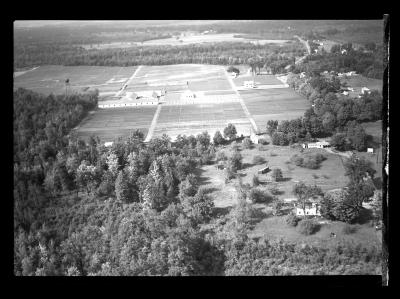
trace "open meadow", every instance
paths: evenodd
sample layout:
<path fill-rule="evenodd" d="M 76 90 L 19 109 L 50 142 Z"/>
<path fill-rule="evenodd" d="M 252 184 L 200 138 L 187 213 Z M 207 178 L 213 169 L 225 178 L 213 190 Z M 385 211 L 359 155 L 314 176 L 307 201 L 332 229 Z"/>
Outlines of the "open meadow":
<path fill-rule="evenodd" d="M 33 90 L 33 91 L 45 94 L 65 94 L 65 80 L 69 78 L 69 92 L 83 92 L 90 90 L 98 89 L 101 94 L 105 92 L 115 93 L 120 89 L 124 82 L 128 80 L 137 67 L 113 67 L 91 66 L 69 66 L 50 65 L 39 67 L 14 78 L 14 88 L 20 87 Z"/>

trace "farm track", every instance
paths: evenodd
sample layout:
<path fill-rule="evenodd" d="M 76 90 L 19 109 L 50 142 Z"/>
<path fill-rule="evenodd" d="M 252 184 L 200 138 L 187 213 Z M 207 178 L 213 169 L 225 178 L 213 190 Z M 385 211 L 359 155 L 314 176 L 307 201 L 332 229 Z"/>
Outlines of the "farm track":
<path fill-rule="evenodd" d="M 158 118 L 161 111 L 162 105 L 158 105 L 157 109 L 155 113 L 151 124 L 149 129 L 148 133 L 144 142 L 149 142 L 151 139 L 153 135 L 155 128 L 156 127 Z"/>
<path fill-rule="evenodd" d="M 253 118 L 247 108 L 245 104 L 232 79 L 228 74 L 226 70 L 224 70 L 226 76 L 233 89 L 236 93 L 238 97 L 240 103 L 245 114 L 250 121 L 252 125 L 255 132 L 258 132 L 258 129 L 256 124 Z"/>
<path fill-rule="evenodd" d="M 135 71 L 133 74 L 127 81 L 123 86 L 128 86 L 133 79 L 141 68 L 142 68 L 141 64 Z M 124 90 L 122 87 L 115 95 L 115 97 L 119 97 L 120 95 Z"/>

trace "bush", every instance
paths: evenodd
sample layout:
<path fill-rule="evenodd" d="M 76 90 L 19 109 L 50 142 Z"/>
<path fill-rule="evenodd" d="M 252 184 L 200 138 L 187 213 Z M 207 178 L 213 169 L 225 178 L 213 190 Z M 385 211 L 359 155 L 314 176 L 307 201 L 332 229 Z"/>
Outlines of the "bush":
<path fill-rule="evenodd" d="M 345 224 L 343 228 L 342 229 L 342 233 L 347 235 L 355 233 L 357 230 L 357 226 L 352 225 L 348 224 Z"/>
<path fill-rule="evenodd" d="M 270 152 L 270 156 L 273 157 L 278 155 L 274 152 Z"/>
<path fill-rule="evenodd" d="M 319 168 L 321 162 L 327 159 L 326 158 L 325 156 L 319 153 L 306 153 L 308 154 L 303 154 L 300 156 L 296 154 L 291 157 L 290 161 L 294 163 L 297 166 L 303 167 L 311 169 L 315 169 Z"/>
<path fill-rule="evenodd" d="M 247 137 L 243 139 L 242 143 L 245 149 L 250 149 L 252 146 L 252 140 L 251 142 L 250 138 Z"/>
<path fill-rule="evenodd" d="M 319 230 L 320 226 L 320 225 L 313 220 L 311 219 L 305 219 L 301 221 L 300 221 L 298 226 L 299 230 L 300 233 L 304 235 L 310 235 L 315 233 Z"/>
<path fill-rule="evenodd" d="M 258 145 L 258 150 L 261 151 L 268 151 L 268 148 L 265 147 L 261 144 Z"/>
<path fill-rule="evenodd" d="M 216 155 L 216 160 L 219 161 L 226 161 L 227 159 L 227 157 L 224 151 L 218 151 Z"/>
<path fill-rule="evenodd" d="M 278 195 L 282 192 L 275 186 L 271 186 L 273 187 L 269 188 L 269 192 L 274 195 Z"/>
<path fill-rule="evenodd" d="M 268 145 L 269 144 L 267 140 L 268 139 L 263 138 L 259 138 L 261 139 L 258 139 L 258 143 L 262 145 Z"/>
<path fill-rule="evenodd" d="M 296 227 L 298 223 L 301 219 L 294 214 L 292 213 L 291 213 L 287 216 L 286 221 L 286 223 L 290 226 Z"/>
<path fill-rule="evenodd" d="M 265 163 L 265 159 L 261 156 L 257 155 L 255 156 L 254 156 L 252 161 L 254 165 L 255 164 L 261 164 Z"/>
<path fill-rule="evenodd" d="M 273 200 L 273 196 L 267 192 L 259 189 L 257 188 L 252 188 L 249 194 L 249 199 L 254 203 L 263 203 L 268 202 Z"/>
<path fill-rule="evenodd" d="M 273 203 L 272 209 L 272 213 L 274 216 L 278 216 L 282 215 L 282 210 L 284 206 L 284 205 L 283 201 L 279 200 L 275 200 Z"/>
<path fill-rule="evenodd" d="M 279 181 L 283 179 L 283 177 L 282 170 L 280 168 L 276 168 L 274 169 L 273 170 L 271 176 L 275 181 Z"/>
<path fill-rule="evenodd" d="M 318 175 L 314 174 L 312 174 L 312 175 L 314 179 L 318 179 L 320 177 Z"/>
<path fill-rule="evenodd" d="M 252 179 L 253 186 L 256 187 L 260 184 L 259 180 L 257 175 L 254 175 Z"/>

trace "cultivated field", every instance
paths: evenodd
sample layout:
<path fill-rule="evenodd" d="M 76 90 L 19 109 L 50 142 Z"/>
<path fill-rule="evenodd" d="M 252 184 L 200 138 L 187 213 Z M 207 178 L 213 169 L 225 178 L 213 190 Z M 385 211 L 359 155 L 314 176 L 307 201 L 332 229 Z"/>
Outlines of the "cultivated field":
<path fill-rule="evenodd" d="M 159 113 L 155 119 L 154 134 L 149 136 L 161 136 L 164 132 L 173 138 L 179 134 L 192 135 L 207 130 L 211 136 L 218 130 L 222 132 L 228 123 L 233 123 L 237 128 L 238 134 L 249 135 L 252 124 L 249 120 L 253 117 L 259 129 L 264 130 L 266 124 L 269 119 L 288 119 L 297 117 L 302 115 L 308 106 L 307 101 L 287 88 L 262 90 L 258 89 L 241 91 L 238 95 L 233 87 L 239 87 L 248 76 L 238 76 L 231 85 L 225 72 L 225 66 L 191 64 L 179 65 L 129 67 L 107 67 L 85 66 L 72 67 L 56 66 L 43 66 L 14 78 L 14 87 L 23 87 L 46 94 L 53 93 L 62 95 L 65 91 L 65 79 L 70 78 L 70 92 L 82 92 L 97 88 L 101 96 L 100 101 L 112 100 L 113 103 L 133 102 L 124 96 L 130 93 L 143 91 L 166 90 L 166 95 Z M 147 133 L 157 106 L 152 107 L 98 109 L 83 122 L 78 130 L 80 136 L 86 137 L 92 134 L 98 134 L 104 140 L 128 135 L 131 129 L 139 128 Z M 268 85 L 283 84 L 272 75 L 258 75 L 255 80 L 261 84 Z M 196 98 L 183 100 L 182 92 L 188 90 L 194 92 Z M 246 114 L 240 102 L 241 96 L 250 113 Z M 119 93 L 124 84 L 128 84 L 125 89 Z M 117 93 L 122 98 L 114 97 Z"/>
<path fill-rule="evenodd" d="M 109 92 L 114 94 L 133 73 L 137 67 L 111 67 L 89 66 L 66 66 L 51 65 L 47 66 L 41 66 L 31 71 L 25 73 L 19 76 L 14 79 L 14 88 L 21 87 L 45 94 L 65 94 L 65 80 L 69 78 L 69 92 L 83 92 L 92 89 L 98 89 L 100 94 Z"/>
<path fill-rule="evenodd" d="M 268 120 L 289 120 L 303 116 L 305 110 L 309 108 L 310 104 L 306 99 L 299 95 L 289 88 L 280 88 L 278 89 L 274 89 L 258 90 L 256 89 L 240 91 L 240 94 L 244 101 L 249 111 L 252 115 L 260 131 L 264 131 Z"/>
<path fill-rule="evenodd" d="M 98 109 L 88 116 L 78 127 L 76 131 L 81 138 L 86 139 L 93 134 L 100 137 L 103 142 L 112 141 L 119 137 L 128 137 L 132 131 L 139 128 L 144 134 L 146 136 L 156 110 L 157 106 L 142 106 L 137 108 L 122 108 L 102 109 Z"/>
<path fill-rule="evenodd" d="M 207 130 L 211 137 L 212 137 L 218 129 L 222 132 L 229 122 L 235 125 L 239 135 L 241 134 L 248 135 L 250 132 L 251 123 L 246 117 L 239 103 L 237 102 L 226 102 L 217 104 L 213 103 L 203 104 L 181 105 L 167 105 L 163 106 L 154 132 L 154 136 L 160 136 L 165 133 L 174 138 L 179 134 L 184 135 L 198 134 Z"/>

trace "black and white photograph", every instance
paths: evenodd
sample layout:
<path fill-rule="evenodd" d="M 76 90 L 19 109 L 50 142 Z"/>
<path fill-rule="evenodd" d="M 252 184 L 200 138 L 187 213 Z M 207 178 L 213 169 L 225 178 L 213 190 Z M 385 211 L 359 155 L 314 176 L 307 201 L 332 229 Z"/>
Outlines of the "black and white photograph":
<path fill-rule="evenodd" d="M 387 247 L 385 243 L 388 177 L 388 104 L 387 93 L 388 37 L 385 32 L 388 15 L 377 19 L 277 20 L 13 20 L 13 182 L 14 276 L 376 276 L 382 276 L 382 286 L 387 284 Z"/>

